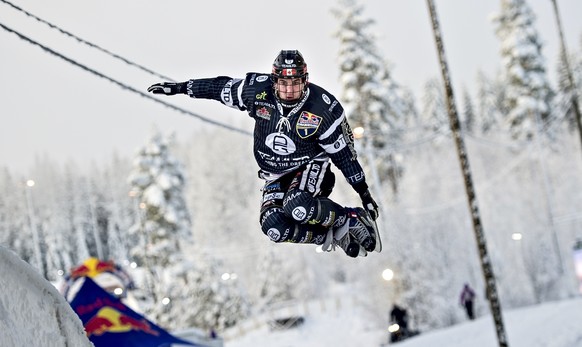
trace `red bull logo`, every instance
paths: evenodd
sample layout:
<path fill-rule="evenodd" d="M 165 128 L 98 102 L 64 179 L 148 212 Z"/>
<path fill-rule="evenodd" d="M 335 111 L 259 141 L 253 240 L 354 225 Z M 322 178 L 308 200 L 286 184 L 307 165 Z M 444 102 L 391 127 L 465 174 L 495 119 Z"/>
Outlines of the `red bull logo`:
<path fill-rule="evenodd" d="M 139 331 L 156 336 L 160 335 L 158 331 L 153 329 L 149 322 L 145 319 L 136 319 L 125 314 L 111 307 L 103 307 L 98 311 L 96 315 L 89 320 L 85 325 L 85 330 L 89 338 L 91 335 L 99 336 L 105 333 L 124 333 L 132 331 Z"/>
<path fill-rule="evenodd" d="M 111 261 L 102 261 L 94 257 L 88 259 L 81 265 L 71 270 L 71 277 L 74 279 L 82 277 L 89 277 L 93 278 L 99 274 L 105 272 L 114 272 L 116 269 L 114 263 Z"/>

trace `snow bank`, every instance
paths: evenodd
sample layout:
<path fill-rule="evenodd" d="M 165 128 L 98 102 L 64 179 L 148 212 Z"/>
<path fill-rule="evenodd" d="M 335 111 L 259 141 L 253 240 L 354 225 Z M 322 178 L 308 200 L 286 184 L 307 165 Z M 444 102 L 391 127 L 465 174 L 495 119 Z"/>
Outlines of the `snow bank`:
<path fill-rule="evenodd" d="M 71 346 L 80 347 L 93 345 L 87 338 L 81 321 L 61 294 L 33 268 L 8 249 L 0 246 L 0 346 L 33 346 L 54 347 Z"/>

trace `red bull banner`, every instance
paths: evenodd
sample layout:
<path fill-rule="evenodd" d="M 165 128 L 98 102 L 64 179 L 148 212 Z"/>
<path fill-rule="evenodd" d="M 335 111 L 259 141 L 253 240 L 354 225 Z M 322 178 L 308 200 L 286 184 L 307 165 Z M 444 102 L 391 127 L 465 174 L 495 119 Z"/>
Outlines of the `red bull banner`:
<path fill-rule="evenodd" d="M 79 316 L 85 328 L 86 334 L 95 347 L 167 347 L 177 344 L 195 346 L 201 346 L 175 337 L 146 319 L 126 306 L 118 299 L 108 293 L 94 282 L 91 278 L 87 277 L 78 293 L 70 303 L 73 309 Z"/>

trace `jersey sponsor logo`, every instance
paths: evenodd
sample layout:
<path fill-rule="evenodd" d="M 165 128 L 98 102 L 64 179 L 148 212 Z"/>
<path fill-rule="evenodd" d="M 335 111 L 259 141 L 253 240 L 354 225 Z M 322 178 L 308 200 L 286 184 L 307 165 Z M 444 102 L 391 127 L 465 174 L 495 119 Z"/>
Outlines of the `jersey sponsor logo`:
<path fill-rule="evenodd" d="M 336 153 L 340 151 L 347 146 L 347 143 L 344 134 L 342 134 L 344 133 L 340 134 L 335 142 L 329 145 L 322 145 L 322 146 L 327 153 L 332 154 Z"/>
<path fill-rule="evenodd" d="M 331 112 L 336 106 L 336 104 L 337 106 L 339 102 L 336 100 L 335 99 L 329 108 L 328 111 Z"/>
<path fill-rule="evenodd" d="M 258 94 L 256 94 L 256 99 L 259 100 L 265 100 L 267 95 L 266 91 L 264 91 Z"/>
<path fill-rule="evenodd" d="M 320 173 L 322 168 L 320 164 L 313 163 L 309 172 L 307 183 L 307 189 L 310 193 L 314 193 L 316 189 L 317 183 L 318 185 L 319 175 Z"/>
<path fill-rule="evenodd" d="M 280 192 L 276 193 L 269 193 L 264 195 L 263 198 L 263 202 L 265 202 L 271 200 L 283 199 L 284 195 L 284 193 Z"/>
<path fill-rule="evenodd" d="M 292 214 L 293 218 L 298 221 L 303 221 L 307 215 L 307 212 L 305 208 L 301 206 L 300 206 L 293 209 Z"/>
<path fill-rule="evenodd" d="M 322 117 L 316 115 L 306 111 L 303 111 L 299 117 L 296 126 L 296 130 L 298 135 L 302 138 L 306 138 L 312 135 L 316 132 L 320 125 L 322 120 Z"/>
<path fill-rule="evenodd" d="M 271 228 L 267 230 L 267 235 L 271 240 L 276 242 L 280 240 L 281 238 L 281 234 L 279 230 L 275 228 Z"/>
<path fill-rule="evenodd" d="M 262 76 L 258 76 L 256 79 L 257 82 L 262 82 L 266 81 L 269 77 L 266 75 L 260 75 Z"/>
<path fill-rule="evenodd" d="M 354 146 L 354 136 L 351 128 L 348 123 L 346 119 L 344 119 L 341 124 L 341 129 L 348 147 L 350 150 L 352 155 L 351 160 L 356 160 L 357 156 Z"/>
<path fill-rule="evenodd" d="M 348 182 L 353 183 L 355 183 L 363 180 L 364 178 L 365 180 L 365 176 L 364 172 L 360 172 L 358 173 L 357 173 L 348 177 Z"/>
<path fill-rule="evenodd" d="M 322 98 L 326 104 L 330 105 L 331 104 L 331 100 L 330 99 L 326 94 L 322 94 Z"/>
<path fill-rule="evenodd" d="M 331 211 L 327 217 L 321 224 L 326 227 L 331 226 L 332 224 L 335 220 L 335 212 Z"/>
<path fill-rule="evenodd" d="M 287 135 L 279 133 L 273 133 L 268 135 L 264 143 L 275 153 L 281 155 L 290 155 L 296 151 L 296 146 L 292 139 L 287 136 Z"/>
<path fill-rule="evenodd" d="M 283 202 L 283 206 L 285 206 L 292 200 L 296 198 L 301 195 L 301 192 L 298 192 L 291 194 L 285 198 Z"/>
<path fill-rule="evenodd" d="M 222 90 L 221 94 L 221 98 L 224 104 L 228 106 L 232 106 L 232 96 L 231 91 L 234 81 L 234 80 L 230 79 L 225 85 Z"/>
<path fill-rule="evenodd" d="M 256 116 L 263 119 L 270 120 L 271 116 L 271 112 L 265 107 L 262 107 L 256 110 Z"/>

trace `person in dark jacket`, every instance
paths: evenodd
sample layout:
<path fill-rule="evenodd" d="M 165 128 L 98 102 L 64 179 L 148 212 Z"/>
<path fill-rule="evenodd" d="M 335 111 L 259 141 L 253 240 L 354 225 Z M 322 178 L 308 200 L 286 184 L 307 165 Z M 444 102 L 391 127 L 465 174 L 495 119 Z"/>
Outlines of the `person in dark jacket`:
<path fill-rule="evenodd" d="M 365 256 L 370 251 L 381 251 L 381 244 L 374 221 L 378 218 L 378 206 L 370 194 L 363 170 L 357 159 L 352 131 L 343 108 L 333 95 L 308 80 L 307 64 L 298 50 L 282 50 L 275 59 L 271 74 L 251 72 L 241 79 L 223 76 L 213 78 L 193 79 L 180 83 L 168 82 L 156 83 L 148 88 L 149 93 L 170 95 L 185 94 L 197 99 L 214 99 L 227 106 L 246 112 L 255 121 L 254 132 L 254 156 L 260 169 L 259 177 L 265 180 L 260 215 L 260 222 L 263 233 L 275 242 L 307 243 L 321 245 L 327 252 L 340 246 L 349 257 Z M 344 207 L 328 198 L 335 184 L 335 176 L 331 169 L 330 160 L 340 171 L 360 197 L 364 208 Z"/>
<path fill-rule="evenodd" d="M 465 283 L 461 292 L 460 299 L 460 305 L 462 305 L 465 309 L 467 315 L 469 319 L 473 320 L 474 318 L 474 313 L 473 308 L 475 296 L 475 292 L 474 291 L 469 285 L 470 284 Z"/>

